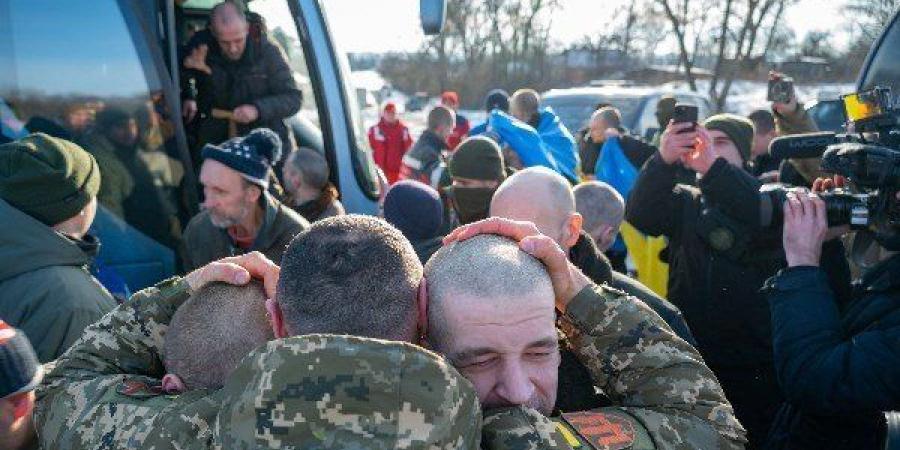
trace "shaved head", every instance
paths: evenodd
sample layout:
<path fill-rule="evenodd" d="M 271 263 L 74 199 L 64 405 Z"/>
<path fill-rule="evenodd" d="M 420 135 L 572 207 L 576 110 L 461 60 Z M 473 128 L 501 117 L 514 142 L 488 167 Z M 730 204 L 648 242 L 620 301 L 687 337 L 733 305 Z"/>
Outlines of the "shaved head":
<path fill-rule="evenodd" d="M 218 389 L 230 373 L 247 354 L 258 346 L 275 337 L 266 316 L 265 303 L 266 297 L 261 283 L 255 281 L 245 286 L 237 286 L 221 283 L 209 284 L 196 292 L 175 312 L 165 337 L 164 358 L 167 372 L 179 376 L 187 389 Z"/>
<path fill-rule="evenodd" d="M 557 173 L 544 167 L 532 167 L 518 172 L 505 180 L 496 191 L 491 202 L 490 216 L 533 222 L 542 233 L 552 238 L 562 245 L 566 243 L 572 218 L 576 211 L 575 197 L 567 180 Z M 580 232 L 580 220 L 578 226 Z"/>
<path fill-rule="evenodd" d="M 450 361 L 473 385 L 484 408 L 524 405 L 549 414 L 555 404 L 560 356 L 555 321 L 554 291 L 548 273 L 539 261 L 520 250 L 516 242 L 499 236 L 482 235 L 444 247 L 430 259 L 425 269 L 428 288 L 428 341 L 434 349 L 446 355 Z"/>
<path fill-rule="evenodd" d="M 604 182 L 592 181 L 579 184 L 574 190 L 577 211 L 584 217 L 584 228 L 590 231 L 605 225 L 618 229 L 624 219 L 625 203 L 623 197 L 611 186 Z"/>
<path fill-rule="evenodd" d="M 543 307 L 552 311 L 554 307 L 552 285 L 547 271 L 539 261 L 520 250 L 516 243 L 506 238 L 493 235 L 482 235 L 443 247 L 429 261 L 425 268 L 425 274 L 428 284 L 428 323 L 429 343 L 439 351 L 448 349 L 453 338 L 446 316 L 448 310 L 462 306 L 465 299 L 477 299 L 481 303 L 494 309 L 500 314 L 509 307 L 514 307 L 522 295 L 542 294 Z"/>

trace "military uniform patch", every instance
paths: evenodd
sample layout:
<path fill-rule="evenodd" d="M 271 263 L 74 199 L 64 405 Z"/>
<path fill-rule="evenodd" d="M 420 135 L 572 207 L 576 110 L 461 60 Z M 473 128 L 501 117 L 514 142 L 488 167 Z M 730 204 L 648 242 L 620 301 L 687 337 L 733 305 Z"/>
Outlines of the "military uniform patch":
<path fill-rule="evenodd" d="M 119 394 L 133 398 L 150 398 L 159 396 L 165 393 L 161 384 L 150 384 L 144 381 L 132 379 L 130 380 L 126 379 L 117 386 L 116 391 Z"/>
<path fill-rule="evenodd" d="M 632 448 L 635 440 L 635 431 L 634 426 L 627 418 L 613 414 L 594 411 L 563 413 L 562 418 L 586 441 L 597 450 L 624 450 Z"/>

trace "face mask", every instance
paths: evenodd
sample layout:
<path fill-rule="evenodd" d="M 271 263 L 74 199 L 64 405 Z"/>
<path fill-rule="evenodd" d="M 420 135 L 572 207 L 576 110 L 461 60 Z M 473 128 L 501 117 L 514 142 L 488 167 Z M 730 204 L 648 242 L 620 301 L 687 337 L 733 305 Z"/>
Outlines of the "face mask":
<path fill-rule="evenodd" d="M 453 206 L 459 216 L 460 222 L 463 225 L 487 218 L 489 215 L 490 203 L 494 192 L 497 188 L 467 187 L 453 187 L 449 190 L 451 193 Z"/>

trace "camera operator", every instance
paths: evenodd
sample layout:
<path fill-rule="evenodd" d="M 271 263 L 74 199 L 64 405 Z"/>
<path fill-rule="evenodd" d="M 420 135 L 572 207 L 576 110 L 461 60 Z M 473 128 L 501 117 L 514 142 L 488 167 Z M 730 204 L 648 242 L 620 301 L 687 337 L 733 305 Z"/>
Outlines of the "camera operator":
<path fill-rule="evenodd" d="M 774 137 L 780 137 L 818 131 L 816 124 L 809 115 L 803 103 L 799 101 L 792 80 L 782 73 L 771 71 L 769 75 L 769 98 L 772 102 L 771 106 L 775 130 Z M 820 165 L 820 158 L 792 158 L 781 162 L 776 180 L 790 185 L 811 187 L 814 180 L 822 175 L 819 169 Z M 784 92 L 783 96 L 773 95 L 773 90 L 780 90 Z"/>
<path fill-rule="evenodd" d="M 882 448 L 885 431 L 883 411 L 900 409 L 900 255 L 896 243 L 878 239 L 887 250 L 876 265 L 866 272 L 855 286 L 853 300 L 843 308 L 836 300 L 827 275 L 820 267 L 824 241 L 848 231 L 847 227 L 828 229 L 825 203 L 817 194 L 789 193 L 784 206 L 783 243 L 788 266 L 767 282 L 765 287 L 771 307 L 775 365 L 778 378 L 788 402 L 781 410 L 770 434 L 769 448 L 782 449 L 869 449 Z M 814 190 L 819 191 L 841 183 L 820 180 L 815 183 Z"/>
<path fill-rule="evenodd" d="M 739 419 L 748 431 L 749 448 L 761 448 L 767 437 L 770 425 L 783 400 L 775 374 L 772 352 L 770 312 L 764 296 L 759 290 L 767 279 L 784 266 L 778 235 L 760 228 L 759 181 L 745 170 L 750 156 L 754 130 L 751 121 L 737 116 L 724 114 L 708 118 L 702 126 L 695 123 L 670 123 L 661 139 L 660 151 L 650 158 L 641 170 L 626 206 L 626 219 L 642 233 L 669 238 L 669 300 L 681 309 L 698 343 L 698 349 L 719 380 Z M 701 175 L 697 187 L 677 183 L 676 175 L 680 165 L 691 169 Z M 843 260 L 842 248 L 837 248 L 835 260 Z"/>

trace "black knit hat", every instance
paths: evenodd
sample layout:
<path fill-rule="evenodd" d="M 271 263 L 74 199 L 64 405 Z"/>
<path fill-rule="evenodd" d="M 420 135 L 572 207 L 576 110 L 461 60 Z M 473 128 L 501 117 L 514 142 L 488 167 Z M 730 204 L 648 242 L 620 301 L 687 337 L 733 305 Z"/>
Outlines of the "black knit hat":
<path fill-rule="evenodd" d="M 24 333 L 12 327 L 0 320 L 0 399 L 16 394 L 33 390 L 41 381 L 44 375 L 43 370 L 30 343 Z"/>
<path fill-rule="evenodd" d="M 218 146 L 207 143 L 202 150 L 202 158 L 215 160 L 241 173 L 244 178 L 251 182 L 264 188 L 268 188 L 269 172 L 272 166 L 280 160 L 282 144 L 278 134 L 267 128 L 253 129 L 247 136 L 230 139 Z"/>

